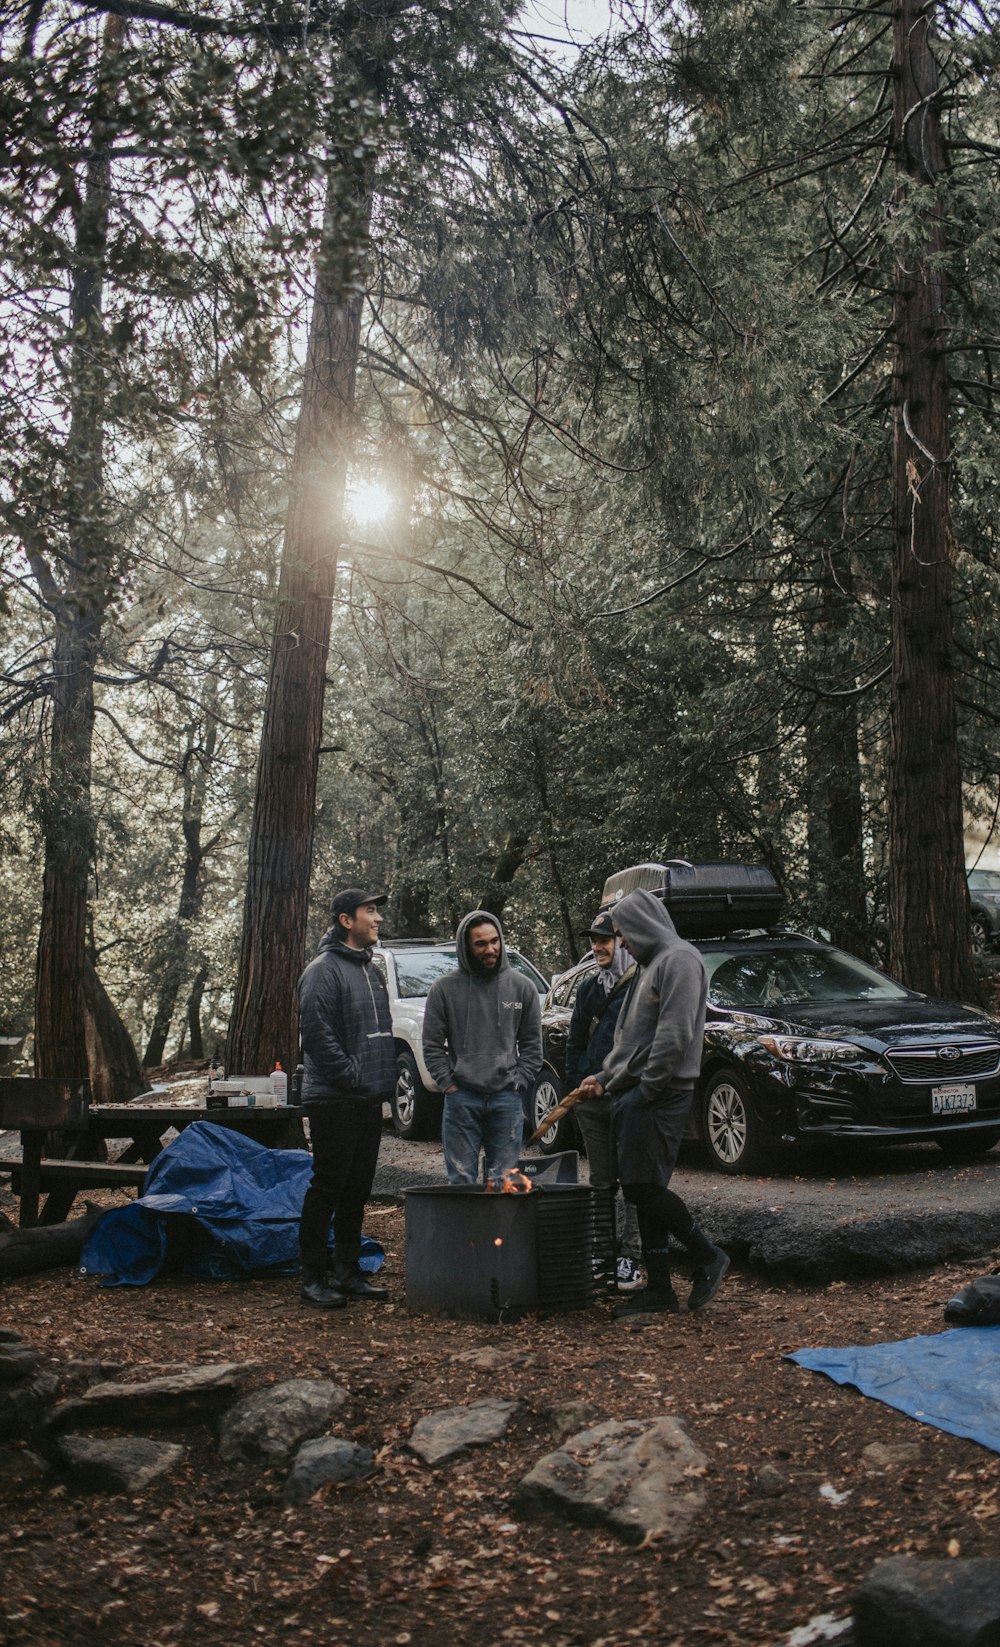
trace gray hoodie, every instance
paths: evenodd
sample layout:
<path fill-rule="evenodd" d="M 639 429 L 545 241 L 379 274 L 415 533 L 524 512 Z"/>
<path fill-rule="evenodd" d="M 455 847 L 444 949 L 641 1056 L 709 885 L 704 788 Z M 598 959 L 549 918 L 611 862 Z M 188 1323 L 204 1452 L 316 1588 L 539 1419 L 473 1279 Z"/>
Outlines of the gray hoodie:
<path fill-rule="evenodd" d="M 455 937 L 459 970 L 437 979 L 428 993 L 423 1023 L 423 1051 L 428 1070 L 443 1092 L 452 1084 L 479 1093 L 529 1089 L 543 1065 L 540 996 L 530 980 L 509 966 L 502 928 L 496 917 L 477 909 L 462 918 Z M 497 971 L 488 977 L 481 976 L 471 968 L 467 946 L 468 928 L 483 921 L 493 923 L 501 937 L 501 955 Z"/>
<path fill-rule="evenodd" d="M 640 890 L 627 895 L 611 908 L 612 921 L 640 966 L 617 1021 L 613 1045 L 597 1077 L 606 1090 L 615 1094 L 638 1084 L 643 1098 L 650 1101 L 669 1090 L 692 1089 L 700 1070 L 707 995 L 706 973 L 701 957 L 694 947 L 679 937 L 664 904 L 650 891 Z"/>

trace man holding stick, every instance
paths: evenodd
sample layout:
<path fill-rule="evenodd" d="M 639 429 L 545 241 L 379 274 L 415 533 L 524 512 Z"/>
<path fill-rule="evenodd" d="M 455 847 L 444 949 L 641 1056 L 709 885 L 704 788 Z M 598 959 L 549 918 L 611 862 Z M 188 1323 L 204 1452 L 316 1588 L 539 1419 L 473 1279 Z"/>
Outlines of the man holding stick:
<path fill-rule="evenodd" d="M 706 971 L 695 947 L 680 939 L 663 902 L 645 889 L 625 895 L 610 911 L 613 927 L 639 966 L 617 1021 L 613 1045 L 598 1074 L 587 1077 L 579 1088 L 582 1100 L 609 1094 L 617 1169 L 626 1199 L 636 1206 L 648 1285 L 618 1306 L 617 1315 L 680 1310 L 670 1272 L 669 1243 L 673 1235 L 694 1260 L 693 1282 L 687 1306 L 691 1312 L 704 1308 L 716 1294 L 730 1266 L 728 1255 L 700 1230 L 682 1199 L 669 1187 L 700 1068 L 707 996 Z"/>

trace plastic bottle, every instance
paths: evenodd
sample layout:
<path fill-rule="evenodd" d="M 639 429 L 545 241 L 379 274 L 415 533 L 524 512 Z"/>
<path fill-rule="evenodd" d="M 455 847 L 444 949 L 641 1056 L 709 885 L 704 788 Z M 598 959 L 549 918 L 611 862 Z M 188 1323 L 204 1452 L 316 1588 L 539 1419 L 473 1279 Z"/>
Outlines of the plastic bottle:
<path fill-rule="evenodd" d="M 277 1062 L 270 1078 L 271 1091 L 278 1105 L 285 1105 L 287 1101 L 287 1075 L 280 1062 Z"/>

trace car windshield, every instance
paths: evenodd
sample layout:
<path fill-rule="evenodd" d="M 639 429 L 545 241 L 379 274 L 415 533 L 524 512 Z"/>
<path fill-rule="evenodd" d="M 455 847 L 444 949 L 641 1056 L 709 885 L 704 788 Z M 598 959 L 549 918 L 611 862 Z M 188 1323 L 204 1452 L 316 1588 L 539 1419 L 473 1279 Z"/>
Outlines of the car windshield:
<path fill-rule="evenodd" d="M 439 978 L 455 970 L 457 966 L 456 950 L 452 947 L 444 949 L 412 950 L 394 950 L 394 957 L 399 997 L 404 998 L 426 997 L 432 984 Z"/>
<path fill-rule="evenodd" d="M 777 1005 L 839 1003 L 904 1000 L 910 992 L 852 955 L 830 948 L 777 949 L 763 948 L 746 950 L 718 950 L 703 954 L 709 981 L 709 997 L 714 1006 L 770 1009 Z"/>
<path fill-rule="evenodd" d="M 432 984 L 440 977 L 455 970 L 458 966 L 455 947 L 435 948 L 426 950 L 397 950 L 393 952 L 399 997 L 405 999 L 426 997 Z M 507 951 L 509 965 L 527 977 L 542 996 L 547 992 L 547 985 L 541 974 L 516 951 Z"/>
<path fill-rule="evenodd" d="M 981 870 L 968 873 L 968 882 L 970 889 L 976 891 L 985 891 L 1000 893 L 1000 871 L 986 871 Z"/>

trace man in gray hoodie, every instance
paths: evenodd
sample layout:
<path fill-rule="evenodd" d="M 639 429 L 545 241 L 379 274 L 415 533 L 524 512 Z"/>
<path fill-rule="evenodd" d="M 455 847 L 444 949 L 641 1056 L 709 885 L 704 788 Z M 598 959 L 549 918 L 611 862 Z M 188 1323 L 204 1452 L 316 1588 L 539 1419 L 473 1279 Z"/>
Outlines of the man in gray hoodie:
<path fill-rule="evenodd" d="M 609 1093 L 618 1174 L 626 1198 L 636 1206 L 648 1286 L 618 1307 L 617 1315 L 679 1308 L 670 1273 L 669 1242 L 672 1234 L 694 1259 L 693 1283 L 688 1303 L 689 1310 L 703 1309 L 717 1291 L 730 1265 L 726 1253 L 699 1229 L 682 1199 L 669 1187 L 700 1069 L 707 996 L 706 970 L 696 949 L 680 938 L 662 901 L 646 889 L 624 896 L 610 911 L 614 929 L 639 966 L 617 1022 L 613 1044 L 599 1072 L 583 1081 L 580 1091 L 597 1096 Z"/>
<path fill-rule="evenodd" d="M 476 909 L 463 918 L 456 933 L 458 970 L 436 980 L 428 994 L 423 1023 L 423 1052 L 428 1069 L 444 1095 L 442 1145 L 450 1184 L 476 1184 L 481 1152 L 485 1157 L 485 1176 L 497 1178 L 516 1165 L 523 1137 L 524 1098 L 543 1066 L 540 996 L 528 978 L 508 965 L 502 928 L 496 916 Z"/>

